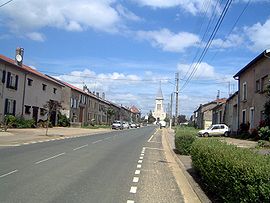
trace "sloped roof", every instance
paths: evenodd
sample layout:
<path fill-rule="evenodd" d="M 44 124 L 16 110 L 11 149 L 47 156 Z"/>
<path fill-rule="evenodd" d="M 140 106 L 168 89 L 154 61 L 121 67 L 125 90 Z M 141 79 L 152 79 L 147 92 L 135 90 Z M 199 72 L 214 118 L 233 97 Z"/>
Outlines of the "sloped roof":
<path fill-rule="evenodd" d="M 163 100 L 163 96 L 161 86 L 160 86 L 157 93 L 156 99 Z"/>
<path fill-rule="evenodd" d="M 18 66 L 15 61 L 15 60 L 12 59 L 0 54 L 0 60 L 1 60 L 9 64 L 10 65 L 11 65 L 19 70 L 25 71 L 29 73 L 33 74 L 44 79 L 48 80 L 61 86 L 64 86 L 61 83 L 56 81 L 42 73 L 28 66 L 23 64 L 22 66 Z"/>
<path fill-rule="evenodd" d="M 134 104 L 130 109 L 131 112 L 134 113 L 140 113 L 140 112 L 136 106 L 135 108 Z"/>

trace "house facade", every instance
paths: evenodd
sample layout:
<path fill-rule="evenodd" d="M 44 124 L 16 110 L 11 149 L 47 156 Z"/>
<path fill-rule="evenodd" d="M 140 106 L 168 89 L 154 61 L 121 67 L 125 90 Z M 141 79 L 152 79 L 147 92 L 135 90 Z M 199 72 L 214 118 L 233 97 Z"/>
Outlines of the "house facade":
<path fill-rule="evenodd" d="M 61 102 L 61 98 L 62 84 L 55 81 L 43 74 L 28 66 L 22 64 L 18 65 L 18 62 L 2 55 L 0 55 L 0 59 L 1 83 L 1 102 L 0 100 L 1 109 L 0 111 L 1 121 L 3 121 L 4 115 L 10 114 L 18 117 L 21 116 L 27 119 L 32 119 L 36 122 L 43 121 L 47 119 L 47 113 L 44 105 L 50 100 Z M 52 124 L 55 125 L 57 122 L 57 112 L 52 112 L 51 119 Z"/>
<path fill-rule="evenodd" d="M 225 111 L 224 122 L 230 129 L 232 134 L 236 134 L 238 129 L 238 91 L 237 91 L 229 97 L 226 102 Z"/>
<path fill-rule="evenodd" d="M 234 77 L 238 82 L 238 87 L 239 91 L 238 96 L 238 117 L 239 119 L 238 124 L 238 128 L 242 123 L 246 123 L 250 125 L 250 129 L 253 129 L 259 126 L 260 121 L 264 121 L 264 105 L 267 99 L 265 93 L 266 89 L 269 84 L 270 64 L 270 59 L 265 56 L 265 51 L 264 51 L 238 72 Z"/>

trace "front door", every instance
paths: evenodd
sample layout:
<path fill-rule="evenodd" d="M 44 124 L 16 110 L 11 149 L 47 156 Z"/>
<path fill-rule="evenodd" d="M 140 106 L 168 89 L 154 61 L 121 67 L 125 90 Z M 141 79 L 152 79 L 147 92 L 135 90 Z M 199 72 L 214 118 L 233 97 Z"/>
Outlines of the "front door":
<path fill-rule="evenodd" d="M 36 124 L 37 124 L 38 118 L 38 109 L 40 108 L 36 107 L 32 107 L 33 109 L 33 113 L 32 117 Z"/>
<path fill-rule="evenodd" d="M 80 122 L 82 123 L 83 121 L 83 107 L 80 107 L 79 121 Z"/>

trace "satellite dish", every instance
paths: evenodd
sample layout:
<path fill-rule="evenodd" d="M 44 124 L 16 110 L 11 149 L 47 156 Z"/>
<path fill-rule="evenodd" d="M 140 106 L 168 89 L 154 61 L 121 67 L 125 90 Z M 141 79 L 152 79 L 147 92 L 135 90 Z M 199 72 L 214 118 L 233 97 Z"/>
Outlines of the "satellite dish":
<path fill-rule="evenodd" d="M 19 62 L 23 61 L 22 60 L 22 56 L 18 54 L 17 56 L 16 54 L 16 60 Z"/>

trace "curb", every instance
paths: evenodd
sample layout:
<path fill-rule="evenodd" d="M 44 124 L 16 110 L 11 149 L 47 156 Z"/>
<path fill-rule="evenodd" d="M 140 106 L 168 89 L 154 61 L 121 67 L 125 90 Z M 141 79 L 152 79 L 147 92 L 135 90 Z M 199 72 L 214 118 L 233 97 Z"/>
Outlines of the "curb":
<path fill-rule="evenodd" d="M 171 145 L 169 144 L 168 135 L 171 132 L 168 132 L 168 129 L 164 129 L 167 131 L 163 134 L 165 134 L 165 138 L 168 145 L 170 146 L 169 149 L 174 158 L 174 159 L 184 174 L 194 192 L 195 192 L 200 201 L 204 203 L 210 203 L 212 202 L 202 190 L 198 184 L 193 178 L 186 170 L 185 166 L 172 149 Z"/>

